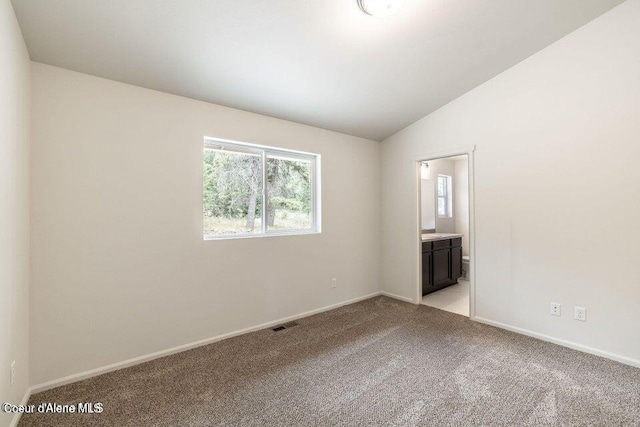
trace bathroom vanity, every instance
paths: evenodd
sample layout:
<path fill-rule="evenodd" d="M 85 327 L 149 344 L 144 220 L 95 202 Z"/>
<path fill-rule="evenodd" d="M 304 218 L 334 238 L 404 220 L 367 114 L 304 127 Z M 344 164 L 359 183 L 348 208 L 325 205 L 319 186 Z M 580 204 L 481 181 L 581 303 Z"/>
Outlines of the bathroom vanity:
<path fill-rule="evenodd" d="M 422 234 L 422 296 L 457 283 L 457 281 L 462 275 L 462 234 L 457 234 L 432 233 L 430 234 Z"/>

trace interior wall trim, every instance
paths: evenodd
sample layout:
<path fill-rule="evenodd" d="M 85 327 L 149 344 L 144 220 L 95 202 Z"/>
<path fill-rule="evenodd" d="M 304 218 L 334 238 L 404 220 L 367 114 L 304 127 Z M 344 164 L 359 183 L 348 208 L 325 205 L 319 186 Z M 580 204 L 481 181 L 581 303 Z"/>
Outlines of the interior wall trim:
<path fill-rule="evenodd" d="M 265 329 L 284 323 L 324 312 L 381 295 L 380 291 L 369 294 L 290 316 L 223 334 L 186 344 L 129 359 L 111 364 L 70 375 L 32 386 L 29 392 L 34 394 L 54 388 L 83 380 L 128 367 L 136 365 L 159 358 L 186 351 L 230 338 Z"/>
<path fill-rule="evenodd" d="M 27 404 L 32 393 L 32 389 L 30 386 L 25 392 L 25 393 L 19 405 L 24 406 Z M 13 418 L 10 424 L 8 425 L 11 427 L 17 427 L 19 422 L 21 418 L 22 413 L 16 413 Z"/>
<path fill-rule="evenodd" d="M 268 328 L 273 326 L 313 315 L 382 295 L 409 303 L 413 303 L 413 299 L 383 291 L 379 291 L 362 296 L 283 318 L 239 330 L 160 351 L 114 363 L 32 386 L 27 389 L 21 403 L 23 406 L 27 403 L 31 395 L 57 387 L 65 385 L 149 361 L 213 343 L 229 338 Z M 470 319 L 484 324 L 538 339 L 619 362 L 628 365 L 640 368 L 640 360 L 631 358 L 540 333 L 480 317 L 475 316 Z M 10 426 L 14 427 L 18 425 L 21 414 L 15 414 Z"/>
<path fill-rule="evenodd" d="M 469 286 L 469 317 L 474 319 L 476 310 L 476 264 L 477 254 L 476 250 L 475 189 L 475 157 L 476 145 L 454 148 L 424 153 L 419 158 L 412 160 L 415 170 L 413 208 L 416 234 L 414 239 L 415 253 L 413 270 L 414 274 L 414 304 L 421 304 L 422 298 L 422 266 L 421 257 L 422 253 L 421 228 L 421 175 L 420 166 L 422 161 L 433 161 L 461 155 L 467 155 L 468 163 L 468 192 L 469 214 L 469 233 L 468 237 L 469 257 L 469 272 L 468 276 Z"/>
<path fill-rule="evenodd" d="M 536 332 L 526 329 L 510 325 L 477 316 L 470 319 L 480 323 L 506 330 L 552 343 L 586 353 L 605 358 L 621 363 L 640 368 L 640 360 L 620 355 L 603 350 L 587 346 L 571 341 Z"/>
<path fill-rule="evenodd" d="M 414 300 L 413 299 L 402 296 L 392 293 L 385 291 L 381 291 L 380 294 L 398 300 L 409 303 L 414 304 Z"/>

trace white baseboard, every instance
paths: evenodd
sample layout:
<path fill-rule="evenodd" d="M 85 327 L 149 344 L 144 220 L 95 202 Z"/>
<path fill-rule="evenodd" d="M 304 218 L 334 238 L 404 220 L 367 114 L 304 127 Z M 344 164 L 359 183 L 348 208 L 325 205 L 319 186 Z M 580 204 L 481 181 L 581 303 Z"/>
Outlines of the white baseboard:
<path fill-rule="evenodd" d="M 32 392 L 32 388 L 27 388 L 23 397 L 20 403 L 21 406 L 25 406 L 27 404 Z M 20 413 L 16 413 L 13 418 L 10 424 L 8 425 L 11 427 L 16 427 L 18 424 L 20 420 L 22 414 Z"/>
<path fill-rule="evenodd" d="M 302 313 L 224 334 L 148 354 L 75 374 L 32 386 L 29 391 L 33 394 L 103 374 L 174 354 L 210 344 L 216 342 L 248 333 L 272 327 L 287 322 L 327 311 L 374 297 L 381 295 L 380 291 L 373 293 Z"/>
<path fill-rule="evenodd" d="M 96 376 L 188 350 L 252 332 L 264 329 L 305 317 L 320 313 L 382 295 L 409 303 L 414 304 L 414 301 L 409 298 L 384 291 L 379 291 L 373 293 L 294 315 L 224 334 L 156 352 L 67 376 L 30 387 L 25 393 L 21 404 L 27 404 L 29 397 L 33 394 Z M 539 333 L 479 317 L 473 317 L 474 321 L 525 335 L 580 351 L 610 359 L 621 363 L 640 368 L 640 360 L 630 358 Z M 20 414 L 16 414 L 10 426 L 15 427 L 19 422 Z"/>
<path fill-rule="evenodd" d="M 381 291 L 380 294 L 388 297 L 413 304 L 415 304 L 415 302 L 413 299 L 402 296 L 385 291 Z"/>
<path fill-rule="evenodd" d="M 612 360 L 628 365 L 640 368 L 640 360 L 631 358 L 580 344 L 570 341 L 558 338 L 521 328 L 483 318 L 475 316 L 472 320 L 485 324 L 503 329 L 549 342 L 583 352 L 606 358 Z"/>

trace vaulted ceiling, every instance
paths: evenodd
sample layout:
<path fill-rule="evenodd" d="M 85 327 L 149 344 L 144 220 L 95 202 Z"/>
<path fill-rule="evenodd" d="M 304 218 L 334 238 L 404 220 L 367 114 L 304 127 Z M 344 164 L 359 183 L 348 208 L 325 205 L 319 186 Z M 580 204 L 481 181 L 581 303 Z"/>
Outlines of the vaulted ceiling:
<path fill-rule="evenodd" d="M 362 14 L 355 0 L 40 0 L 12 0 L 33 60 L 109 79 L 377 140 L 387 137 L 524 59 L 622 2 L 618 0 L 406 0 L 397 14 L 381 19 Z"/>

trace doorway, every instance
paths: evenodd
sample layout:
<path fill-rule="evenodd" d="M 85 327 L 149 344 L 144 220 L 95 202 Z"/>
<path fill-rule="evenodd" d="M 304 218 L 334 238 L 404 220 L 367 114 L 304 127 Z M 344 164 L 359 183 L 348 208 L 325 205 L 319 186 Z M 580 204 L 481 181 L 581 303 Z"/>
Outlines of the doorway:
<path fill-rule="evenodd" d="M 416 299 L 418 303 L 472 318 L 475 314 L 474 248 L 473 185 L 473 148 L 424 158 L 418 161 L 418 261 L 419 269 Z"/>

